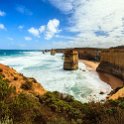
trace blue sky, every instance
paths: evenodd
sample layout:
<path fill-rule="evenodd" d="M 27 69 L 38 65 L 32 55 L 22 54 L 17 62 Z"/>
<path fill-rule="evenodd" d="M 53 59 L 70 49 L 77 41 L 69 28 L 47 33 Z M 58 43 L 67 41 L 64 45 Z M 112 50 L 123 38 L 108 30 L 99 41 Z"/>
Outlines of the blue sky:
<path fill-rule="evenodd" d="M 115 1 L 111 0 L 76 0 L 78 1 L 72 0 L 0 0 L 0 49 L 44 49 L 48 48 L 79 47 L 106 47 L 122 45 L 124 44 L 124 9 L 123 4 L 124 6 L 124 1 L 122 0 Z"/>
<path fill-rule="evenodd" d="M 63 34 L 63 33 L 61 30 L 69 24 L 65 23 L 67 22 L 67 19 L 65 14 L 64 14 L 52 5 L 47 1 L 37 0 L 0 0 L 0 11 L 6 14 L 3 14 L 3 16 L 0 16 L 0 24 L 2 24 L 4 25 L 4 29 L 1 29 L 0 32 L 0 44 L 1 42 L 0 48 L 17 49 L 37 49 L 52 48 L 53 42 L 56 41 L 57 41 L 56 35 Z M 55 28 L 56 31 L 54 31 L 54 25 L 53 28 L 53 33 L 52 31 L 48 31 L 41 33 L 39 37 L 34 33 L 34 34 L 27 31 L 33 27 L 37 30 L 41 27 L 39 26 L 45 26 L 51 21 L 52 22 L 58 23 L 59 20 L 59 23 Z M 44 34 L 48 32 L 48 33 L 53 36 L 45 36 L 48 34 Z M 46 38 L 49 37 L 51 38 Z"/>

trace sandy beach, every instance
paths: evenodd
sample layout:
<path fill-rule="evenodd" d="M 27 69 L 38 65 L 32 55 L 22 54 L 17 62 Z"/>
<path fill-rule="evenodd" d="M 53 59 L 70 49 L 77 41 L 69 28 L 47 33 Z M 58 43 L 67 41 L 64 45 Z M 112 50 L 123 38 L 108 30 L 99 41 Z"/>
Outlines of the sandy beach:
<path fill-rule="evenodd" d="M 112 89 L 117 89 L 115 88 L 119 87 L 123 86 L 123 81 L 116 77 L 106 73 L 99 72 L 98 74 L 101 80 L 102 80 L 110 85 Z M 80 62 L 82 62 L 86 65 L 89 70 L 96 71 L 97 66 L 98 68 L 99 62 L 95 62 L 87 60 L 80 60 Z"/>

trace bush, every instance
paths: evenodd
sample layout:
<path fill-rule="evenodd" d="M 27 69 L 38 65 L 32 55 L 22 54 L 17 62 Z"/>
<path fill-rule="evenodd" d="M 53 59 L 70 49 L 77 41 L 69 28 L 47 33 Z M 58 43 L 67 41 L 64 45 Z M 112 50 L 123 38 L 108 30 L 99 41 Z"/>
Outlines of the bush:
<path fill-rule="evenodd" d="M 12 119 L 11 119 L 7 116 L 6 116 L 0 120 L 0 124 L 14 124 Z"/>
<path fill-rule="evenodd" d="M 6 123 L 10 120 L 5 118 L 9 118 L 10 114 L 11 116 L 11 110 L 10 112 L 9 105 L 7 105 L 11 102 L 12 98 L 11 96 L 15 93 L 15 88 L 14 87 L 10 87 L 7 81 L 3 80 L 3 78 L 0 74 L 0 117 L 1 123 L 5 124 L 3 123 L 6 122 Z"/>
<path fill-rule="evenodd" d="M 15 87 L 8 86 L 10 85 L 8 83 L 7 80 L 3 80 L 2 76 L 0 76 L 0 101 L 7 100 L 15 91 Z"/>
<path fill-rule="evenodd" d="M 21 88 L 25 90 L 31 90 L 32 88 L 32 82 L 26 81 L 25 83 L 21 85 Z"/>
<path fill-rule="evenodd" d="M 49 107 L 53 112 L 61 113 L 65 116 L 71 119 L 76 119 L 74 120 L 79 119 L 83 118 L 82 117 L 82 113 L 80 109 L 77 107 L 81 107 L 79 106 L 75 106 L 81 102 L 79 102 L 73 99 L 73 97 L 69 96 L 69 95 L 63 98 L 62 96 L 63 95 L 57 92 L 52 92 L 54 93 L 50 92 L 48 92 L 43 96 L 39 96 L 39 100 L 41 104 L 45 104 L 44 105 Z"/>
<path fill-rule="evenodd" d="M 40 110 L 41 109 L 40 106 L 40 102 L 39 104 L 38 99 L 36 99 L 33 95 L 29 94 L 29 95 L 21 93 L 20 95 L 19 93 L 18 97 L 17 95 L 11 104 L 10 107 L 11 112 L 13 116 L 13 121 L 16 122 L 22 123 L 23 122 L 28 123 L 26 122 L 30 123 L 28 122 L 32 123 L 37 116 L 41 116 L 42 118 Z"/>
<path fill-rule="evenodd" d="M 99 121 L 98 124 L 124 124 L 124 111 L 122 109 L 118 108 L 116 108 L 116 112 L 114 112 L 114 113 L 110 115 L 111 114 L 103 114 L 102 116 L 102 120 Z"/>

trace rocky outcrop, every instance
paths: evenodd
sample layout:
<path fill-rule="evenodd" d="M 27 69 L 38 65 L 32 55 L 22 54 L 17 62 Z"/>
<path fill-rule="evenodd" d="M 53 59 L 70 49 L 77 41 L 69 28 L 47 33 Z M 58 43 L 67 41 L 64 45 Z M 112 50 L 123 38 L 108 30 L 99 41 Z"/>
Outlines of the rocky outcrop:
<path fill-rule="evenodd" d="M 75 50 L 67 50 L 64 55 L 65 59 L 64 57 L 64 70 L 77 70 L 78 68 L 78 52 Z"/>
<path fill-rule="evenodd" d="M 122 88 L 121 88 L 116 92 L 111 95 L 111 93 L 109 99 L 111 100 L 115 100 L 119 98 L 124 98 L 124 87 Z"/>
<path fill-rule="evenodd" d="M 124 49 L 120 48 L 122 49 L 118 48 L 111 48 L 107 50 L 105 50 L 103 51 L 100 56 L 101 56 L 100 64 L 99 65 L 97 69 L 97 71 L 99 71 L 111 74 L 123 80 L 124 82 Z"/>

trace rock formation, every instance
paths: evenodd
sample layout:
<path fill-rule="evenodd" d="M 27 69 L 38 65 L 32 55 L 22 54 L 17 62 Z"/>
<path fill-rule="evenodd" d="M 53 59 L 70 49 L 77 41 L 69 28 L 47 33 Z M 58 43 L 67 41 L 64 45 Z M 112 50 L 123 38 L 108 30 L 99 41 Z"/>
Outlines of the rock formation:
<path fill-rule="evenodd" d="M 55 55 L 56 53 L 56 52 L 53 48 L 51 51 L 51 55 Z"/>
<path fill-rule="evenodd" d="M 67 50 L 64 55 L 65 56 L 64 61 L 64 70 L 77 70 L 78 68 L 78 52 L 75 50 Z"/>
<path fill-rule="evenodd" d="M 97 69 L 97 71 L 99 71 L 111 74 L 123 80 L 124 82 L 124 49 L 115 48 L 111 48 L 107 50 L 103 50 L 105 51 L 101 52 L 101 56 L 100 54 L 101 58 L 100 63 Z"/>
<path fill-rule="evenodd" d="M 96 61 L 100 61 L 100 54 L 103 49 L 91 48 L 75 48 L 78 52 L 80 60 L 81 59 L 83 59 Z"/>

